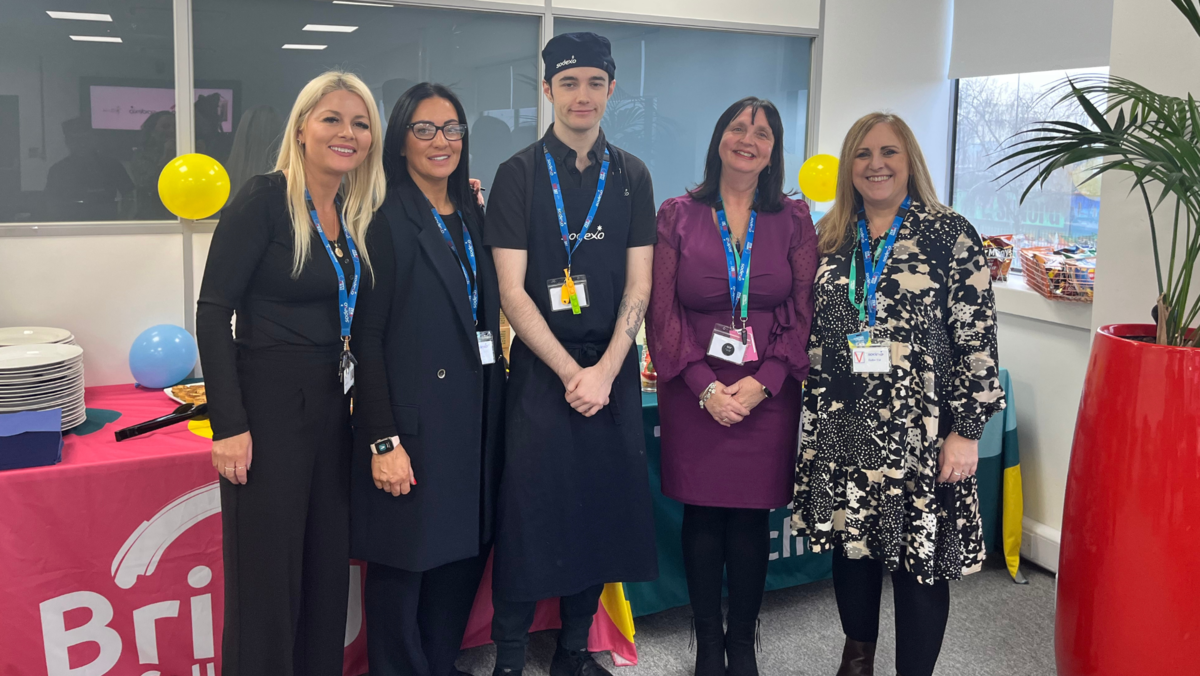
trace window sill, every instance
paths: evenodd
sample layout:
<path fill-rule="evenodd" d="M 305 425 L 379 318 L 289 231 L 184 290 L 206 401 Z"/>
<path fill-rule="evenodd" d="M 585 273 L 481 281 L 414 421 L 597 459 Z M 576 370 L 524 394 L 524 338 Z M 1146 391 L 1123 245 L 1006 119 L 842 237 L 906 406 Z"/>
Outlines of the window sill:
<path fill-rule="evenodd" d="M 1042 296 L 1027 285 L 1023 275 L 1011 272 L 1006 282 L 993 282 L 993 289 L 996 299 L 997 311 L 1001 313 L 1029 318 L 1091 331 L 1092 304 L 1084 303 L 1052 301 Z"/>

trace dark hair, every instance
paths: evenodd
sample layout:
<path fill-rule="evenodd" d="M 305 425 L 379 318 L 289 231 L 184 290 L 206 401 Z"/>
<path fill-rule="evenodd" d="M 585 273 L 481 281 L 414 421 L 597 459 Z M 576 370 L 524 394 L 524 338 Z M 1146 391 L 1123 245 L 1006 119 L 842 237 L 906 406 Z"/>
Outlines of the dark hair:
<path fill-rule="evenodd" d="M 720 182 L 722 166 L 719 150 L 724 131 L 747 108 L 752 109 L 752 120 L 762 111 L 775 138 L 768 166 L 758 176 L 758 198 L 754 206 L 757 210 L 769 213 L 780 212 L 783 207 L 783 127 L 781 117 L 772 101 L 751 96 L 735 102 L 718 118 L 710 143 L 705 161 L 704 180 L 688 192 L 695 200 L 714 207 L 720 199 Z"/>
<path fill-rule="evenodd" d="M 423 82 L 411 87 L 401 95 L 394 105 L 389 120 L 383 148 L 383 165 L 389 189 L 403 182 L 413 183 L 407 165 L 407 160 L 403 154 L 410 131 L 408 127 L 420 103 L 431 98 L 442 98 L 453 104 L 459 124 L 468 124 L 465 110 L 457 96 L 448 88 L 437 83 Z M 461 150 L 458 165 L 448 178 L 447 187 L 448 198 L 459 211 L 470 211 L 481 224 L 483 215 L 469 183 L 469 132 L 461 141 Z"/>

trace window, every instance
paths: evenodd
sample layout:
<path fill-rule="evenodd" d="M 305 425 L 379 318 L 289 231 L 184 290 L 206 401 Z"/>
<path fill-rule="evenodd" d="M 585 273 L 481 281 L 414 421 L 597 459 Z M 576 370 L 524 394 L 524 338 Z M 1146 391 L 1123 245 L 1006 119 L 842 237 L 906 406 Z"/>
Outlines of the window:
<path fill-rule="evenodd" d="M 805 157 L 811 50 L 811 38 L 642 25 L 627 23 L 555 19 L 555 33 L 594 31 L 611 39 L 616 65 L 616 88 L 601 124 L 609 141 L 643 159 L 652 173 L 656 203 L 683 193 L 703 179 L 704 163 L 713 128 L 722 112 L 736 100 L 751 95 L 772 100 L 779 109 L 784 123 L 785 190 L 798 191 L 797 174 Z"/>
<path fill-rule="evenodd" d="M 399 6 L 336 5 L 331 3 L 284 0 L 194 0 L 195 84 L 198 93 L 207 91 L 216 120 L 196 120 L 196 151 L 210 154 L 225 164 L 233 182 L 231 198 L 248 177 L 273 170 L 283 125 L 300 90 L 314 76 L 335 67 L 355 73 L 372 89 L 385 124 L 396 100 L 411 86 L 425 80 L 447 85 L 459 96 L 467 113 L 471 139 L 471 173 L 489 187 L 499 163 L 537 139 L 538 71 L 540 20 L 537 16 Z M 312 49 L 287 48 L 283 45 L 308 46 Z"/>
<path fill-rule="evenodd" d="M 1051 107 L 1061 96 L 1045 94 L 1065 77 L 1092 73 L 1107 74 L 1107 68 L 1100 68 L 959 79 L 952 205 L 984 235 L 1013 234 L 1015 249 L 1031 246 L 1061 247 L 1073 244 L 1094 247 L 1098 230 L 1100 178 L 1084 182 L 1089 173 L 1087 166 L 1060 169 L 1041 189 L 1032 191 L 1023 205 L 1018 203 L 1030 176 L 1006 185 L 996 179 L 1013 163 L 991 166 L 1006 153 L 1002 149 L 1008 139 L 1031 124 L 1043 120 L 1070 120 L 1088 125 L 1086 115 L 1076 106 L 1062 105 Z M 1013 265 L 1020 265 L 1019 255 Z"/>
<path fill-rule="evenodd" d="M 141 220 L 175 217 L 162 211 L 157 198 L 157 170 L 175 151 L 173 112 L 175 105 L 173 18 L 171 0 L 120 0 L 64 3 L 66 7 L 25 0 L 0 0 L 0 157 L 0 222 L 91 221 Z M 91 14 L 52 17 L 46 9 L 77 9 Z"/>

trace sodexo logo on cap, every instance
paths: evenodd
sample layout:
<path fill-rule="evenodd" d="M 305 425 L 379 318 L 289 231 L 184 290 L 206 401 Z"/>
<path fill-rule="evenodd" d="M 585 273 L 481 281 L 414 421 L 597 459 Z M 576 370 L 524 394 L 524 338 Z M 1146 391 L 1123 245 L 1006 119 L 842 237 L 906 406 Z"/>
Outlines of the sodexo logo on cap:
<path fill-rule="evenodd" d="M 565 66 L 570 65 L 576 64 L 578 62 L 573 54 L 570 59 L 564 60 L 556 64 L 556 70 L 561 69 Z"/>

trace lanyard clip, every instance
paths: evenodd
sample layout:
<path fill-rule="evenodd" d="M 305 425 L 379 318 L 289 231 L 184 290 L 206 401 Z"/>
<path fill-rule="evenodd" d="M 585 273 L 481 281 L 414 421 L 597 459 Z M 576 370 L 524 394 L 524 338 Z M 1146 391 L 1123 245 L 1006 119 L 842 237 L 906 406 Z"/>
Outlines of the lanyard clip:
<path fill-rule="evenodd" d="M 349 354 L 350 350 L 350 345 L 351 335 L 347 335 L 343 336 L 342 335 L 344 352 Z"/>

